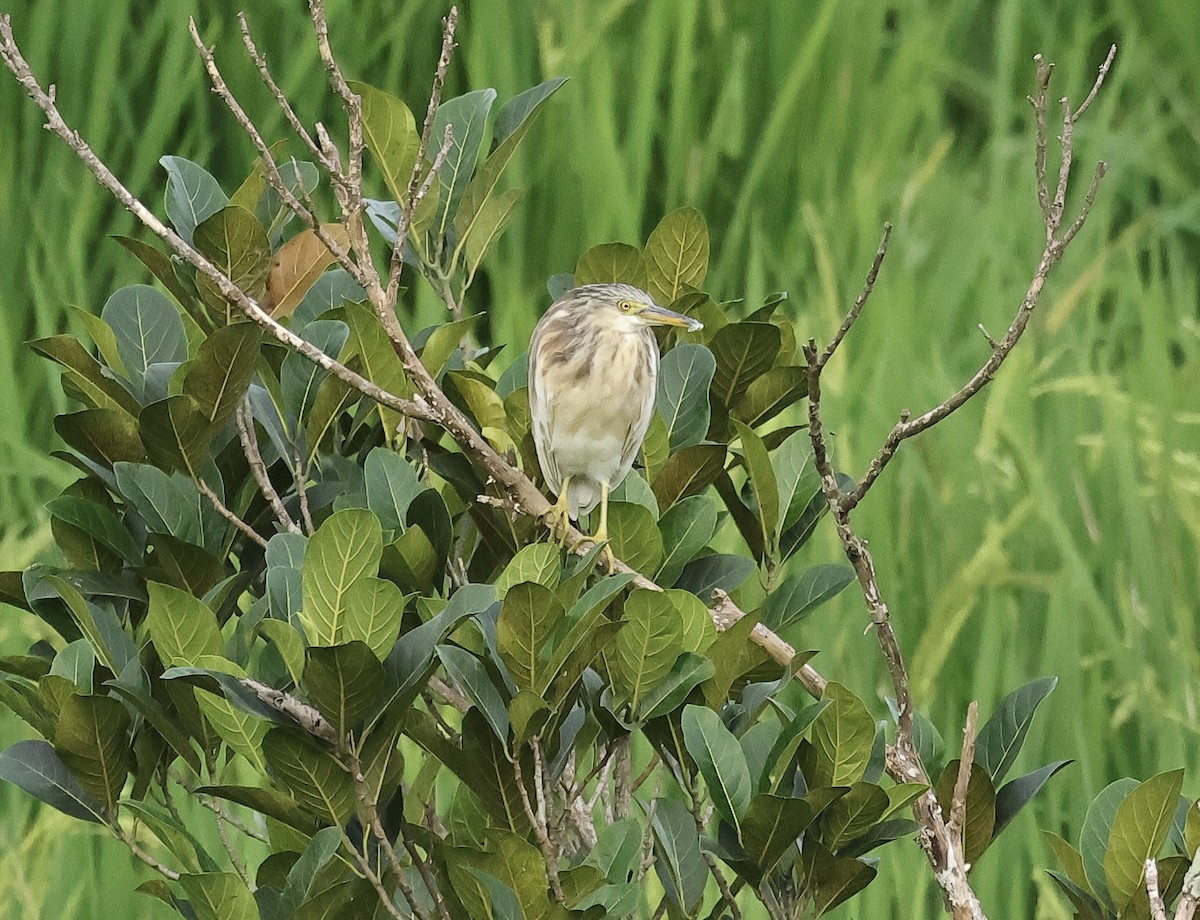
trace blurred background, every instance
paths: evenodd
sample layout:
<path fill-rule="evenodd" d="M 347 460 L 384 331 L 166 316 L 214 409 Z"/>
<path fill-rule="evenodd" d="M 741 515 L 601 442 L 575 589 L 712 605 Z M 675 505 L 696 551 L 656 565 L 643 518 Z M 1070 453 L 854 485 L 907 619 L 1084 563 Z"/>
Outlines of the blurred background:
<path fill-rule="evenodd" d="M 690 203 L 705 213 L 714 239 L 708 290 L 723 299 L 786 289 L 798 336 L 827 339 L 862 284 L 885 219 L 896 224 L 889 256 L 867 312 L 827 374 L 825 407 L 841 469 L 860 474 L 902 408 L 923 411 L 957 387 L 987 357 L 978 322 L 998 337 L 1017 309 L 1043 244 L 1033 181 L 1032 56 L 1039 51 L 1058 65 L 1052 94 L 1083 98 L 1110 43 L 1121 46 L 1109 83 L 1076 133 L 1078 203 L 1097 158 L 1112 166 L 1091 219 L 1056 272 L 1023 344 L 980 399 L 902 451 L 855 517 L 872 547 L 911 671 L 916 702 L 955 744 L 969 699 L 987 715 L 1006 692 L 1042 674 L 1061 677 L 1023 750 L 1019 773 L 1060 757 L 1074 759 L 979 863 L 976 886 L 992 919 L 1071 916 L 1042 870 L 1053 864 L 1039 827 L 1077 838 L 1088 801 L 1112 779 L 1198 765 L 1197 635 L 1200 559 L 1200 26 L 1193 0 L 899 0 L 466 0 L 447 95 L 492 85 L 503 99 L 549 76 L 570 76 L 521 151 L 513 178 L 530 192 L 469 303 L 488 316 L 486 334 L 518 355 L 547 300 L 546 278 L 571 269 L 586 246 L 616 240 L 640 244 L 665 210 Z M 109 235 L 134 232 L 133 221 L 40 126 L 38 113 L 5 72 L 0 77 L 0 569 L 46 558 L 52 544 L 42 504 L 73 477 L 70 468 L 54 459 L 53 415 L 65 407 L 56 371 L 22 345 L 25 340 L 83 328 L 71 307 L 97 312 L 115 286 L 144 280 L 141 268 Z M 208 86 L 186 31 L 190 13 L 270 141 L 287 132 L 243 54 L 231 0 L 6 0 L 15 32 L 38 76 L 57 85 L 60 109 L 136 194 L 161 210 L 164 152 L 197 159 L 232 191 L 250 169 L 254 153 Z M 3 785 L 0 799 L 0 918 L 171 917 L 160 903 L 128 892 L 146 875 L 120 847 Z M 423 114 L 446 0 L 329 0 L 333 44 L 348 75 L 392 91 Z M 300 0 L 255 0 L 245 9 L 278 79 L 306 121 L 338 122 Z M 814 664 L 883 707 L 887 679 L 859 597 L 849 591 L 804 624 L 800 644 L 822 649 Z M 939 897 L 916 846 L 886 847 L 879 880 L 835 916 L 924 918 L 940 914 Z M 41 633 L 13 608 L 0 608 L 0 654 L 22 651 Z M 835 536 L 823 527 L 797 565 L 838 560 Z M 439 318 L 431 294 L 409 293 L 415 327 Z M 0 715 L 0 742 L 6 745 L 28 730 L 8 713 Z M 1183 791 L 1200 795 L 1200 773 L 1191 772 Z"/>

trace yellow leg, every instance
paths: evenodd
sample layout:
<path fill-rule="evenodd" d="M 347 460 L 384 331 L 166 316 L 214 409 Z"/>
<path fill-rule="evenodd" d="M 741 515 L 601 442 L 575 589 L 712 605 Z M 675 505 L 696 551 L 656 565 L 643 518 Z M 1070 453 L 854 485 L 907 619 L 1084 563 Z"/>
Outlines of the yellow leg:
<path fill-rule="evenodd" d="M 598 528 L 593 538 L 597 544 L 605 544 L 602 550 L 602 554 L 605 560 L 607 568 L 610 574 L 615 570 L 615 557 L 611 549 L 607 544 L 608 536 L 607 532 L 609 487 L 607 482 L 601 481 L 600 519 Z"/>
<path fill-rule="evenodd" d="M 571 477 L 567 476 L 563 480 L 556 503 L 552 507 L 546 516 L 545 521 L 553 537 L 562 545 L 566 544 L 570 526 L 570 508 L 568 491 Z"/>

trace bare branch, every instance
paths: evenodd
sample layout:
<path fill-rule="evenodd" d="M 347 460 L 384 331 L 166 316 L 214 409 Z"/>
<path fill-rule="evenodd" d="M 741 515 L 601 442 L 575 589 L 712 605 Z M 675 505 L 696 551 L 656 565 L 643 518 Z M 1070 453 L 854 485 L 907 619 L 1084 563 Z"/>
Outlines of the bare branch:
<path fill-rule="evenodd" d="M 175 881 L 180 878 L 180 873 L 162 863 L 143 849 L 130 832 L 115 824 L 112 829 L 116 837 L 128 848 L 132 855 L 166 878 Z"/>
<path fill-rule="evenodd" d="M 287 693 L 276 689 L 251 678 L 244 678 L 239 682 L 256 695 L 259 700 L 290 718 L 309 734 L 335 745 L 340 745 L 342 741 L 333 727 L 315 707 L 303 702 Z"/>
<path fill-rule="evenodd" d="M 512 761 L 515 779 L 523 809 L 532 826 L 546 865 L 549 881 L 555 898 L 560 904 L 566 901 L 559 876 L 558 858 L 553 845 L 549 838 L 543 810 L 535 811 L 530 800 L 523 774 L 520 749 L 514 745 Z"/>
<path fill-rule="evenodd" d="M 274 79 L 269 69 L 265 56 L 260 53 L 252 37 L 244 12 L 239 12 L 237 17 L 244 44 L 251 59 L 255 64 L 264 83 L 269 89 L 282 110 L 287 120 L 295 132 L 304 142 L 320 163 L 331 173 L 338 171 L 340 167 L 326 157 L 324 152 L 298 117 L 293 107 Z"/>
<path fill-rule="evenodd" d="M 251 471 L 262 493 L 267 500 L 280 524 L 288 531 L 294 533 L 301 533 L 300 527 L 289 515 L 278 493 L 271 482 L 259 448 L 252 415 L 248 401 L 244 400 L 238 407 L 235 417 L 235 421 L 243 451 Z"/>
<path fill-rule="evenodd" d="M 968 707 L 963 733 L 963 741 L 958 772 L 953 792 L 948 829 L 951 835 L 956 841 L 961 853 L 965 850 L 963 835 L 965 827 L 968 791 L 974 755 L 978 715 L 978 702 L 972 700 Z"/>
<path fill-rule="evenodd" d="M 885 222 L 883 232 L 874 261 L 868 273 L 864 287 L 832 339 L 818 359 L 818 364 L 822 366 L 831 358 L 859 315 L 871 293 L 886 253 L 892 227 L 891 223 Z"/>
<path fill-rule="evenodd" d="M 231 523 L 252 541 L 265 549 L 268 542 L 243 520 L 226 506 L 202 478 L 195 479 L 198 487 L 221 516 Z"/>
<path fill-rule="evenodd" d="M 1153 858 L 1146 858 L 1144 865 L 1144 880 L 1149 902 L 1152 920 L 1168 920 L 1165 905 L 1159 887 L 1159 881 L 1157 861 Z"/>
<path fill-rule="evenodd" d="M 1117 47 L 1114 43 L 1110 48 L 1106 57 L 1099 69 L 1097 77 L 1087 96 L 1078 108 L 1071 116 L 1071 121 L 1076 121 L 1083 115 L 1093 102 L 1104 82 L 1116 57 Z"/>
<path fill-rule="evenodd" d="M 1174 920 L 1193 920 L 1200 904 L 1200 849 L 1198 849 L 1185 875 L 1179 900 L 1177 901 Z"/>
<path fill-rule="evenodd" d="M 293 472 L 295 485 L 299 501 L 302 521 L 306 532 L 310 535 L 315 532 L 315 528 L 309 505 L 307 490 L 307 473 L 299 451 L 297 450 L 294 457 L 294 462 L 291 466 Z"/>

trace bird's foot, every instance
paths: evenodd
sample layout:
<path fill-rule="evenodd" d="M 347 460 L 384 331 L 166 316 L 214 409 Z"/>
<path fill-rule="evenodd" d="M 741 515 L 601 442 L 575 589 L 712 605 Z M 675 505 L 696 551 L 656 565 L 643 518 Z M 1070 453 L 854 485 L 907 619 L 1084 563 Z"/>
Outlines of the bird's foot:
<path fill-rule="evenodd" d="M 542 519 L 557 544 L 561 547 L 566 547 L 570 545 L 572 549 L 581 542 L 579 538 L 573 538 L 571 525 L 569 504 L 565 501 L 565 489 L 562 497 L 544 514 Z"/>

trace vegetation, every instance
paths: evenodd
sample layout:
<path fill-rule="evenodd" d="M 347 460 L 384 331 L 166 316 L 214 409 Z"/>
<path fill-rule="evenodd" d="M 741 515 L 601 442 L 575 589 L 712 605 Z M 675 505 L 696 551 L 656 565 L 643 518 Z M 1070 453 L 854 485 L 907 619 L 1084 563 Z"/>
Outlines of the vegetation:
<path fill-rule="evenodd" d="M 575 59 L 579 69 L 534 129 L 511 173 L 532 190 L 465 300 L 480 341 L 524 343 L 546 277 L 573 268 L 587 245 L 615 237 L 639 244 L 670 205 L 695 203 L 712 221 L 713 265 L 704 289 L 757 306 L 775 289 L 792 288 L 774 315 L 791 317 L 798 336 L 828 338 L 851 299 L 884 215 L 898 222 L 888 270 L 869 311 L 825 377 L 839 463 L 859 471 L 903 405 L 931 406 L 964 379 L 986 345 L 972 327 L 1008 321 L 1028 270 L 1037 218 L 1031 203 L 1026 120 L 1018 117 L 1026 51 L 1051 50 L 1069 80 L 1090 71 L 1110 36 L 1123 42 L 1122 60 L 1079 143 L 1081 163 L 1103 151 L 1115 174 L 1063 276 L 1080 280 L 1053 293 L 1033 335 L 990 391 L 985 414 L 969 409 L 889 467 L 890 487 L 874 493 L 856 521 L 873 544 L 882 582 L 889 586 L 919 705 L 953 738 L 970 697 L 992 702 L 1038 674 L 1061 674 L 1061 687 L 1042 709 L 1071 732 L 1030 729 L 1028 765 L 1078 758 L 1043 800 L 1044 823 L 1078 841 L 1087 803 L 1111 778 L 1186 764 L 1195 749 L 1186 685 L 1194 654 L 1188 597 L 1195 597 L 1194 467 L 1195 285 L 1185 176 L 1194 174 L 1194 142 L 1175 132 L 1157 130 L 1163 93 L 1178 107 L 1189 73 L 1163 65 L 1153 43 L 1188 39 L 1144 32 L 1132 11 L 1101 19 L 1106 34 L 1057 29 L 1012 5 L 996 18 L 995 86 L 949 55 L 932 64 L 974 21 L 902 11 L 883 19 L 832 5 L 812 22 L 782 3 L 713 23 L 685 10 L 610 11 L 605 30 L 554 11 L 539 11 L 541 63 L 486 48 L 534 47 L 498 6 L 484 5 L 463 27 L 461 89 L 499 82 L 502 100 Z M 1012 867 L 1053 864 L 1032 823 L 1021 818 L 972 877 L 994 916 L 1069 913 L 1045 875 Z M 885 675 L 860 637 L 862 612 L 844 597 L 791 632 L 880 716 Z M 929 875 L 906 869 L 919 853 L 888 847 L 882 876 L 853 902 L 863 914 L 923 915 L 939 903 Z M 33 285 L 73 284 L 90 289 L 117 263 L 118 247 L 82 268 L 100 226 L 114 226 L 111 213 L 84 195 L 80 212 L 97 222 L 74 237 L 74 272 L 17 271 Z M 13 448 L 12 508 L 33 508 L 48 488 L 70 478 L 58 467 L 39 484 L 25 458 L 50 419 L 32 399 L 20 449 Z M 436 48 L 388 71 L 366 45 L 344 59 L 348 71 L 415 94 L 427 84 Z M 778 558 L 775 585 L 836 558 L 836 539 L 822 527 L 791 559 Z M 249 163 L 250 155 L 220 156 L 232 143 L 197 116 L 193 159 Z M 161 106 L 158 146 L 147 143 L 143 173 L 122 171 L 136 189 L 150 187 L 149 167 L 163 149 L 189 149 L 164 142 L 182 105 Z M 404 325 L 414 330 L 442 320 L 442 297 L 414 283 Z M 4 255 L 71 266 L 70 243 L 41 244 L 36 236 Z M 297 56 L 294 98 L 315 108 L 319 75 Z M 369 462 L 374 419 L 360 417 L 347 443 Z M 406 7 L 414 46 L 439 11 Z M 7 618 L 10 649 L 24 654 L 31 620 Z M 718 539 L 720 550 L 746 549 L 736 521 Z M 16 101 L 30 152 L 45 141 Z M 45 332 L 57 332 L 57 304 L 33 314 Z M 631 71 L 642 76 L 628 102 L 612 94 Z M 13 545 L 14 565 L 38 550 L 37 536 Z M 117 88 L 150 96 L 165 77 Z M 100 132 L 84 134 L 100 148 L 112 122 L 95 115 Z M 334 38 L 371 29 L 335 19 Z M 796 123 L 814 129 L 802 148 L 791 140 Z M 804 93 L 819 73 L 832 88 L 837 92 Z M 1169 773 L 1153 787 L 1177 796 L 1179 785 Z M 53 197 L 39 200 L 37 213 L 54 223 Z M 697 147 L 701 124 L 712 124 L 713 140 Z M 216 115 L 198 93 L 189 106 Z M 758 35 L 771 35 L 780 48 L 756 45 Z M 221 176 L 232 190 L 243 176 Z M 28 806 L 10 797 L 16 816 Z"/>

